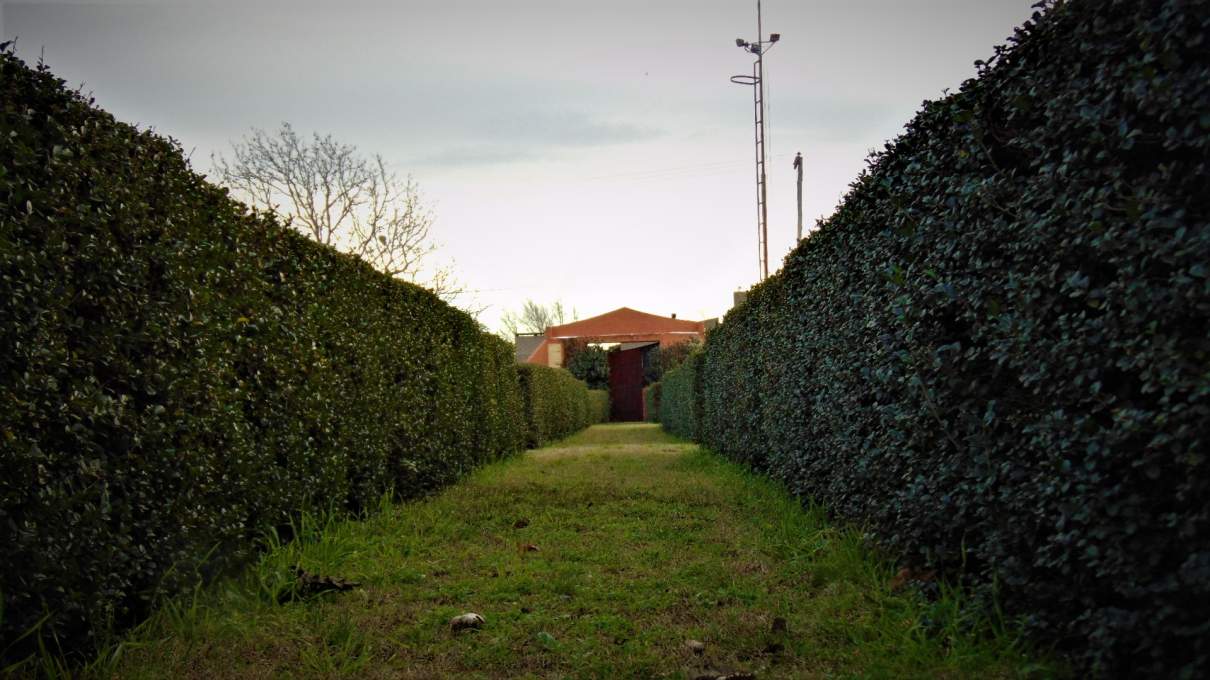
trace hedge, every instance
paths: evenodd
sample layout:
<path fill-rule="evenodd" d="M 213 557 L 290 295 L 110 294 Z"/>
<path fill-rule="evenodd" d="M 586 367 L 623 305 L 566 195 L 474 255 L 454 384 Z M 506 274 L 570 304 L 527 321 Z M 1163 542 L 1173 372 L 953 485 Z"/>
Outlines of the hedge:
<path fill-rule="evenodd" d="M 532 448 L 541 446 L 574 433 L 597 421 L 600 414 L 600 397 L 591 397 L 592 391 L 588 390 L 587 385 L 565 369 L 533 364 L 519 364 L 518 369 L 523 399 L 526 428 L 526 445 Z"/>
<path fill-rule="evenodd" d="M 659 414 L 661 394 L 661 383 L 655 382 L 643 388 L 642 392 L 642 396 L 644 404 L 644 420 L 647 422 L 659 422 Z"/>
<path fill-rule="evenodd" d="M 1066 650 L 1085 672 L 1107 676 L 1207 676 L 1210 668 L 1210 310 L 1210 19 L 1204 2 L 1071 0 L 1036 14 L 959 92 L 926 105 L 858 180 L 835 214 L 788 256 L 783 271 L 757 287 L 710 337 L 698 371 L 700 441 L 764 471 L 862 524 L 914 566 L 931 565 L 989 595 L 995 587 L 1007 613 L 1023 616 L 1037 639 Z M 685 409 L 670 379 L 664 379 L 665 409 Z"/>
<path fill-rule="evenodd" d="M 404 498 L 449 483 L 476 465 L 518 451 L 523 435 L 521 401 L 511 348 L 426 290 L 385 277 L 358 260 L 307 240 L 266 215 L 253 214 L 191 170 L 177 143 L 113 120 L 44 69 L 32 70 L 10 53 L 0 53 L 0 386 L 0 591 L 3 595 L 0 646 L 9 661 L 29 651 L 34 638 L 9 646 L 48 613 L 41 636 L 83 653 L 101 636 L 139 620 L 158 597 L 244 561 L 260 537 L 307 508 L 360 510 L 377 501 L 387 489 Z"/>
<path fill-rule="evenodd" d="M 588 389 L 589 409 L 589 424 L 605 423 L 609 421 L 610 415 L 610 399 L 608 390 Z"/>
<path fill-rule="evenodd" d="M 665 373 L 661 385 L 661 394 L 658 419 L 664 429 L 673 434 L 688 439 L 696 439 L 698 430 L 696 419 L 697 409 L 695 396 L 698 368 L 702 355 L 700 352 L 690 355 L 676 368 Z"/>

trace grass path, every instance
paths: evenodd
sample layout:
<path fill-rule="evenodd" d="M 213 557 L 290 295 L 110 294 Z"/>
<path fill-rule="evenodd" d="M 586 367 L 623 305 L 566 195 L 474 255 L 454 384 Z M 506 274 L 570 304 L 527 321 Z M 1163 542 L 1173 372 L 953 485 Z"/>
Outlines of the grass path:
<path fill-rule="evenodd" d="M 891 568 L 870 557 L 855 534 L 829 527 L 818 512 L 807 512 L 778 488 L 646 424 L 600 425 L 558 444 L 484 469 L 432 499 L 387 508 L 369 520 L 304 527 L 301 539 L 272 551 L 242 579 L 222 584 L 163 611 L 140 629 L 107 671 L 121 677 L 204 678 L 242 677 L 493 678 L 546 677 L 715 677 L 723 671 L 746 671 L 760 678 L 869 677 L 1046 677 L 1054 672 L 1017 651 L 1009 635 L 960 633 L 950 600 L 927 605 L 917 596 L 890 592 Z M 359 581 L 357 590 L 279 604 L 277 597 L 296 564 L 313 573 Z M 447 621 L 462 612 L 477 612 L 487 619 L 481 629 L 452 634 Z M 918 622 L 926 615 L 939 623 L 927 636 Z M 700 656 L 685 646 L 690 638 L 706 644 Z"/>

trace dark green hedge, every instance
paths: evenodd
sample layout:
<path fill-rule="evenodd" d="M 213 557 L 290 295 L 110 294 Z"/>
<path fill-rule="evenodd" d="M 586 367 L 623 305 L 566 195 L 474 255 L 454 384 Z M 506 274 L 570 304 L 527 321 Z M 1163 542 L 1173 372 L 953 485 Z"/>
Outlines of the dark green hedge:
<path fill-rule="evenodd" d="M 533 364 L 519 364 L 518 369 L 523 399 L 526 427 L 526 443 L 530 448 L 538 447 L 574 433 L 595 422 L 599 414 L 599 398 L 594 398 L 584 382 L 576 378 L 565 369 Z"/>
<path fill-rule="evenodd" d="M 697 373 L 702 354 L 698 352 L 688 356 L 678 367 L 664 374 L 661 384 L 661 397 L 659 405 L 659 421 L 664 429 L 673 434 L 688 439 L 697 438 L 696 404 L 695 391 L 697 384 Z"/>
<path fill-rule="evenodd" d="M 661 383 L 655 382 L 643 388 L 642 393 L 644 404 L 644 420 L 647 422 L 659 422 L 659 414 L 661 395 Z"/>
<path fill-rule="evenodd" d="M 42 633 L 72 650 L 85 650 L 99 633 L 138 621 L 155 597 L 196 579 L 199 564 L 210 574 L 243 560 L 259 536 L 307 508 L 363 509 L 389 489 L 408 497 L 450 482 L 476 465 L 518 451 L 523 437 L 521 402 L 511 348 L 426 290 L 382 276 L 363 263 L 305 239 L 267 217 L 254 215 L 191 171 L 177 144 L 116 121 L 52 77 L 5 53 L 0 55 L 0 534 L 1 650 L 49 611 Z M 11 660 L 29 647 L 7 649 Z"/>
<path fill-rule="evenodd" d="M 564 341 L 564 365 L 566 369 L 579 379 L 584 381 L 590 389 L 609 390 L 609 369 L 608 354 L 604 349 L 590 344 L 585 340 L 576 338 Z"/>
<path fill-rule="evenodd" d="M 958 93 L 925 105 L 901 136 L 875 158 L 834 215 L 788 257 L 784 270 L 756 288 L 711 336 L 699 370 L 701 440 L 708 446 L 766 471 L 800 493 L 864 522 L 911 563 L 935 565 L 988 591 L 996 583 L 1009 613 L 1023 615 L 1039 641 L 1060 645 L 1091 673 L 1125 677 L 1210 675 L 1210 106 L 1210 6 L 1203 1 L 1070 0 L 1028 23 Z M 682 404 L 665 378 L 665 405 Z"/>
<path fill-rule="evenodd" d="M 609 421 L 610 415 L 610 399 L 608 390 L 592 389 L 588 390 L 589 408 L 589 424 L 605 423 Z"/>

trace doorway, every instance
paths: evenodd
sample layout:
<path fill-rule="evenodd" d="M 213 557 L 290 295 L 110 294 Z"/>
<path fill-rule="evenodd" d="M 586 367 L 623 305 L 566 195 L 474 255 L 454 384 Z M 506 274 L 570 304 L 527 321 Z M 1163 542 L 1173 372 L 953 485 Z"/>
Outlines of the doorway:
<path fill-rule="evenodd" d="M 644 378 L 643 361 L 644 348 L 639 347 L 631 349 L 619 349 L 609 353 L 609 378 L 611 409 L 611 421 L 641 421 L 643 414 L 642 391 Z"/>

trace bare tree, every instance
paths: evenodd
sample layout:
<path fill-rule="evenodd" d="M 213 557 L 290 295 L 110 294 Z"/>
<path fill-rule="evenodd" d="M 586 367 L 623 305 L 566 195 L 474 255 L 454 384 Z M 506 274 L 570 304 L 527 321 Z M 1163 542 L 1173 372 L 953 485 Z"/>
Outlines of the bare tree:
<path fill-rule="evenodd" d="M 388 275 L 424 285 L 448 301 L 463 292 L 446 266 L 426 270 L 426 260 L 437 248 L 429 236 L 434 217 L 422 202 L 418 187 L 410 176 L 401 180 L 376 153 L 372 158 L 363 157 L 354 146 L 337 142 L 329 135 L 314 134 L 310 140 L 301 137 L 288 123 L 284 123 L 273 134 L 257 128 L 240 142 L 232 144 L 232 159 L 213 155 L 212 160 L 218 180 L 257 208 L 272 210 L 297 229 L 317 241 L 357 255 Z"/>
<path fill-rule="evenodd" d="M 510 340 L 519 333 L 543 333 L 550 326 L 565 323 L 566 314 L 562 302 L 556 301 L 547 305 L 537 303 L 532 300 L 526 300 L 519 313 L 507 312 L 501 317 L 501 324 L 504 332 Z"/>

